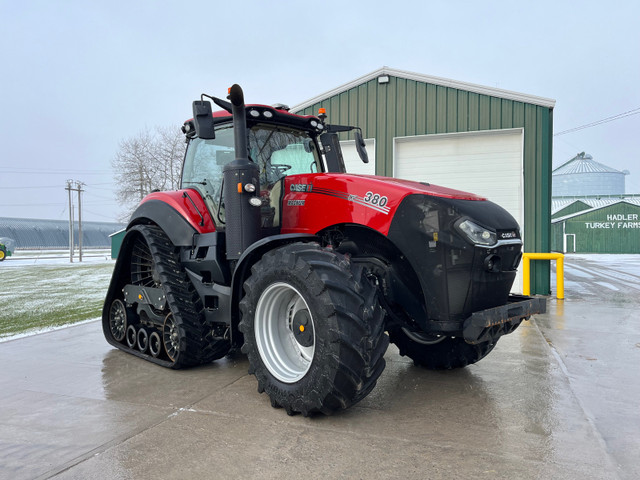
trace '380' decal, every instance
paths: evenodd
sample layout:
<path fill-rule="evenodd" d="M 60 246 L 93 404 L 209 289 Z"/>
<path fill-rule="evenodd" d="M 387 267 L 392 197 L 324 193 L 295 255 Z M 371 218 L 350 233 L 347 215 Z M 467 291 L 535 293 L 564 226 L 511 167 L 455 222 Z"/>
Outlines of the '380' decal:
<path fill-rule="evenodd" d="M 384 207 L 388 204 L 388 199 L 386 196 L 382 196 L 378 194 L 368 191 L 365 195 L 363 199 L 364 201 L 369 203 L 372 205 L 376 205 L 380 207 Z"/>

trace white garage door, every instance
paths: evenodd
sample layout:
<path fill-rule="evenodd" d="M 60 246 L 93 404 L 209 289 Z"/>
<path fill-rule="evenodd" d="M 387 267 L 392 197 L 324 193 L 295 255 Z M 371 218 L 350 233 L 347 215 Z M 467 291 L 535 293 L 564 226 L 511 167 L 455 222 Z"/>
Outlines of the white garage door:
<path fill-rule="evenodd" d="M 365 139 L 365 146 L 368 156 L 369 161 L 367 164 L 363 163 L 357 153 L 354 140 L 340 141 L 343 154 L 343 158 L 347 173 L 375 175 L 376 171 L 375 152 L 375 139 Z"/>
<path fill-rule="evenodd" d="M 512 214 L 523 230 L 524 217 L 523 202 L 523 129 L 514 129 L 430 135 L 398 138 L 394 139 L 394 177 L 421 181 L 474 193 L 483 196 L 500 205 Z M 522 281 L 519 274 L 512 291 L 522 291 Z"/>
<path fill-rule="evenodd" d="M 510 129 L 479 132 L 407 137 L 394 139 L 394 177 L 426 182 L 474 193 L 485 197 L 507 209 L 522 226 L 523 214 L 522 210 L 523 198 L 522 158 L 523 138 L 523 129 Z"/>

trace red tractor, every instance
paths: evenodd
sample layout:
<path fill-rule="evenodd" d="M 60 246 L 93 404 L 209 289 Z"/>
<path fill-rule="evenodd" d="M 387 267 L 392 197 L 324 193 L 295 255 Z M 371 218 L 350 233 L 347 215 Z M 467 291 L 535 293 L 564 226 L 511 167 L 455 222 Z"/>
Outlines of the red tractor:
<path fill-rule="evenodd" d="M 432 369 L 460 368 L 478 361 L 492 350 L 501 336 L 514 331 L 524 318 L 545 311 L 544 299 L 509 295 L 521 257 L 522 242 L 517 221 L 501 207 L 479 196 L 426 183 L 345 173 L 338 132 L 353 131 L 361 160 L 368 161 L 359 128 L 326 124 L 326 115 L 299 117 L 283 106 L 245 105 L 241 87 L 232 86 L 227 101 L 205 95 L 193 105 L 194 117 L 182 126 L 188 142 L 180 190 L 148 194 L 131 217 L 114 270 L 103 311 L 103 330 L 109 344 L 170 369 L 212 362 L 238 347 L 247 356 L 260 392 L 267 392 L 274 407 L 282 407 L 290 414 L 330 413 L 354 405 L 372 390 L 385 366 L 384 354 L 390 341 L 417 364 Z M 208 97 L 223 109 L 213 114 Z"/>

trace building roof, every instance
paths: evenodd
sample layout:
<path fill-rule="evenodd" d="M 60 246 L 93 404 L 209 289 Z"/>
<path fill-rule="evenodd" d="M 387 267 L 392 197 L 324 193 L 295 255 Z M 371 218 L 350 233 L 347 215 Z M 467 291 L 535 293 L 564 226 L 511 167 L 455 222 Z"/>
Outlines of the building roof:
<path fill-rule="evenodd" d="M 16 248 L 69 248 L 69 222 L 65 220 L 54 220 L 32 219 L 0 217 L 0 237 L 9 237 L 16 241 Z M 110 247 L 109 235 L 125 226 L 123 224 L 107 222 L 82 221 L 83 246 L 87 248 L 96 247 Z M 76 245 L 78 240 L 78 224 L 76 220 L 74 227 L 74 238 Z"/>
<path fill-rule="evenodd" d="M 294 112 L 302 110 L 312 105 L 351 89 L 379 77 L 390 76 L 458 89 L 495 97 L 507 99 L 541 106 L 549 108 L 554 108 L 556 100 L 506 90 L 469 83 L 390 68 L 384 65 L 383 67 L 301 103 L 292 107 L 291 110 Z"/>
<path fill-rule="evenodd" d="M 552 171 L 552 175 L 562 175 L 588 173 L 612 173 L 625 174 L 625 173 L 595 161 L 591 155 L 581 152 L 571 159 L 559 167 Z"/>
<path fill-rule="evenodd" d="M 579 201 L 591 207 L 591 210 L 584 210 L 578 213 L 581 214 L 594 209 L 602 208 L 622 202 L 634 205 L 640 206 L 640 195 L 628 195 L 626 196 L 614 196 L 608 197 L 604 196 L 584 197 L 557 197 L 552 199 L 552 215 L 574 203 Z M 554 224 L 558 220 L 577 215 L 577 213 L 553 220 Z"/>

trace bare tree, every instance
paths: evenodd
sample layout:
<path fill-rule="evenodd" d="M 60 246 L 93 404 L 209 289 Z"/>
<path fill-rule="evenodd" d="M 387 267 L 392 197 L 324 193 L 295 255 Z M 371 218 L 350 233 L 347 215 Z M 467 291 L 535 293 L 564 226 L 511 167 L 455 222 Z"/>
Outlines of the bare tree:
<path fill-rule="evenodd" d="M 118 150 L 111 163 L 117 187 L 116 193 L 118 202 L 125 208 L 119 220 L 127 221 L 133 211 L 142 199 L 154 190 L 174 190 L 179 188 L 181 168 L 185 150 L 185 145 L 183 137 L 178 128 L 170 127 L 156 127 L 152 133 L 146 130 L 120 142 Z"/>
<path fill-rule="evenodd" d="M 185 141 L 184 136 L 179 129 L 171 127 L 158 127 L 156 130 L 157 135 L 155 144 L 156 146 L 156 156 L 159 170 L 162 174 L 162 183 L 161 190 L 171 190 L 178 189 L 180 185 L 180 179 L 185 150 Z"/>

